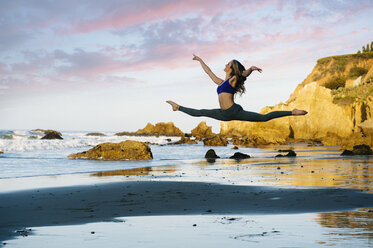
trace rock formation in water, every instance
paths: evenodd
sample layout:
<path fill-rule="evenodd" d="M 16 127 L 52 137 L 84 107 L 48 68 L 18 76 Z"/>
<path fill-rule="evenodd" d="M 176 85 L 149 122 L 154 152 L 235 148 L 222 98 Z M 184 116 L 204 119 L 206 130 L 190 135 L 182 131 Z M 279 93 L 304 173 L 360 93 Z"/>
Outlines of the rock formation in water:
<path fill-rule="evenodd" d="M 203 139 L 203 142 L 205 146 L 227 146 L 228 142 L 225 138 L 219 135 L 216 135 L 211 138 L 209 138 Z"/>
<path fill-rule="evenodd" d="M 196 137 L 196 139 L 201 141 L 204 138 L 210 138 L 216 135 L 212 132 L 212 128 L 211 126 L 207 126 L 205 121 L 203 121 L 199 123 L 198 126 L 191 130 L 191 135 L 195 137 Z"/>
<path fill-rule="evenodd" d="M 175 126 L 173 122 L 163 123 L 165 122 L 161 122 L 154 125 L 150 123 L 148 123 L 145 127 L 145 128 L 137 130 L 136 132 L 127 132 L 127 131 L 116 133 L 116 135 L 121 136 L 179 136 L 184 137 L 185 135 L 180 129 Z"/>
<path fill-rule="evenodd" d="M 291 110 L 295 108 L 307 110 L 308 114 L 304 116 L 293 116 L 276 119 L 262 123 L 245 122 L 239 121 L 221 122 L 220 135 L 237 138 L 235 144 L 253 146 L 257 144 L 282 144 L 292 141 L 318 141 L 326 145 L 343 145 L 348 148 L 358 144 L 373 146 L 372 122 L 373 114 L 373 52 L 369 53 L 337 56 L 320 59 L 310 75 L 298 86 L 285 103 L 280 103 L 272 107 L 266 107 L 261 110 L 263 114 L 278 110 Z"/>
<path fill-rule="evenodd" d="M 153 159 L 152 153 L 150 147 L 146 143 L 137 141 L 128 140 L 118 143 L 103 143 L 98 145 L 90 150 L 79 153 L 69 155 L 68 158 L 92 159 L 107 160 L 149 160 Z"/>
<path fill-rule="evenodd" d="M 55 130 L 49 129 L 45 130 L 47 129 L 38 129 L 40 128 L 36 129 L 30 130 L 30 132 L 35 132 L 44 133 L 44 135 L 48 134 L 49 133 L 58 134 L 56 135 L 62 136 L 61 132 Z"/>
<path fill-rule="evenodd" d="M 93 132 L 91 133 L 87 133 L 86 136 L 107 136 L 103 133 L 97 132 Z"/>

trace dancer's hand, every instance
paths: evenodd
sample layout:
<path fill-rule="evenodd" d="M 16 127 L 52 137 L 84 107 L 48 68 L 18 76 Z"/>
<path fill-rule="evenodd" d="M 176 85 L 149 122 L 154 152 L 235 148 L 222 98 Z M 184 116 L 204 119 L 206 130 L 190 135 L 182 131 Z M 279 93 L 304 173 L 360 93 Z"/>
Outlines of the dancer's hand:
<path fill-rule="evenodd" d="M 258 71 L 261 73 L 262 71 L 262 69 L 255 66 L 252 66 L 249 68 L 253 71 L 257 70 Z"/>
<path fill-rule="evenodd" d="M 193 59 L 194 60 L 201 62 L 202 60 L 202 59 L 194 54 L 192 55 L 194 56 Z"/>

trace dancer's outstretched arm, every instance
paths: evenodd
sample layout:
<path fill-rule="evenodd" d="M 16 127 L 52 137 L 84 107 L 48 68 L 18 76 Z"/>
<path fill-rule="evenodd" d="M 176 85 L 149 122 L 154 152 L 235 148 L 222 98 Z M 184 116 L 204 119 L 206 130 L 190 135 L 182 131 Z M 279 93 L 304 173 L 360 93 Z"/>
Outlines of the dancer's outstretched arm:
<path fill-rule="evenodd" d="M 260 72 L 261 73 L 262 71 L 263 70 L 255 66 L 251 66 L 249 69 L 245 70 L 242 74 L 242 76 L 247 77 L 254 71 L 256 70 Z"/>
<path fill-rule="evenodd" d="M 213 81 L 215 83 L 219 85 L 224 81 L 222 79 L 217 77 L 211 70 L 204 62 L 201 58 L 193 54 L 193 60 L 199 61 L 203 69 L 209 76 Z"/>

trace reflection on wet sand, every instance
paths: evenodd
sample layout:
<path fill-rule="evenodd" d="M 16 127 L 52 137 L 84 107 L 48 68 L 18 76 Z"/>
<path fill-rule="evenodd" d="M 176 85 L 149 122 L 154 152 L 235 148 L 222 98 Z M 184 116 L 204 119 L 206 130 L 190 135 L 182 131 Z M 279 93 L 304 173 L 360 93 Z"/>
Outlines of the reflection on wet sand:
<path fill-rule="evenodd" d="M 160 172 L 166 173 L 169 172 L 174 172 L 176 171 L 175 166 L 160 166 L 158 167 L 146 167 L 121 170 L 106 171 L 89 174 L 92 176 L 102 177 L 109 176 L 147 176 L 157 174 Z"/>
<path fill-rule="evenodd" d="M 318 213 L 316 219 L 315 217 L 315 222 L 326 228 L 331 228 L 330 236 L 340 236 L 348 238 L 350 237 L 365 238 L 373 239 L 373 210 L 367 209 L 360 209 L 356 211 L 330 212 L 332 213 Z"/>

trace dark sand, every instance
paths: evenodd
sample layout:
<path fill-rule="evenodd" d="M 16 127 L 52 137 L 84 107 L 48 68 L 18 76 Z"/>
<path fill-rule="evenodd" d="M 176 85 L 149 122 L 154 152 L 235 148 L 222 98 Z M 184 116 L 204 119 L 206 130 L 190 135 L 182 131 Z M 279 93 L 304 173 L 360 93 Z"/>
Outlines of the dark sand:
<path fill-rule="evenodd" d="M 357 189 L 325 188 L 278 188 L 266 186 L 240 186 L 198 182 L 162 181 L 125 181 L 83 186 L 38 189 L 0 194 L 0 240 L 8 240 L 14 237 L 15 231 L 27 227 L 78 224 L 97 222 L 125 216 L 177 215 L 200 214 L 265 214 L 306 213 L 325 212 L 354 209 L 364 207 L 373 207 L 373 195 Z"/>

